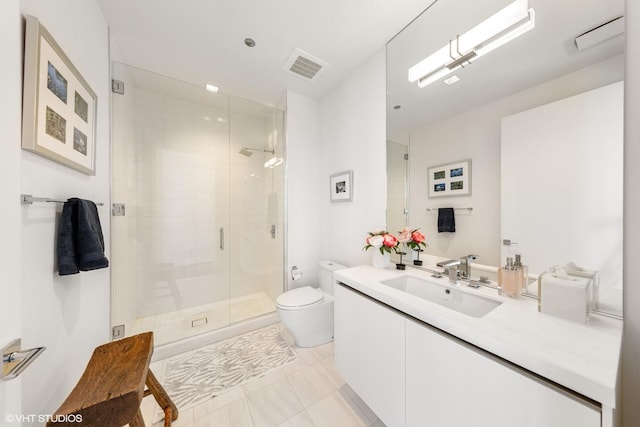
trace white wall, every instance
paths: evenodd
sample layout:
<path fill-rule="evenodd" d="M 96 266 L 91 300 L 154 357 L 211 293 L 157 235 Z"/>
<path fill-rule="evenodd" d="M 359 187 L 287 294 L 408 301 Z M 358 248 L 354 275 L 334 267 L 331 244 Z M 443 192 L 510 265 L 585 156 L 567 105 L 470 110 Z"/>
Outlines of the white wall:
<path fill-rule="evenodd" d="M 623 82 L 617 82 L 507 117 L 502 120 L 501 139 L 501 235 L 518 243 L 517 247 L 502 246 L 502 259 L 513 255 L 514 250 L 521 254 L 531 273 L 541 273 L 553 266 L 571 261 L 580 266 L 599 271 L 599 284 L 597 303 L 599 309 L 621 314 L 622 303 L 623 179 Z"/>
<path fill-rule="evenodd" d="M 94 348 L 110 340 L 109 303 L 109 269 L 103 269 L 71 276 L 59 277 L 55 270 L 54 254 L 59 206 L 48 204 L 35 204 L 21 209 L 22 219 L 11 224 L 21 232 L 22 277 L 21 281 L 23 306 L 22 321 L 23 342 L 27 347 L 46 346 L 48 350 L 23 373 L 22 409 L 25 414 L 48 414 L 56 410 L 78 380 Z M 108 29 L 96 1 L 78 0 L 62 0 L 53 2 L 33 0 L 21 0 L 21 13 L 36 16 L 49 31 L 96 93 L 97 99 L 96 176 L 86 175 L 29 152 L 22 151 L 19 158 L 21 172 L 20 191 L 37 196 L 65 199 L 74 196 L 105 203 L 99 210 L 108 255 L 110 246 L 109 207 L 109 82 Z M 13 146 L 10 150 L 2 143 L 2 159 L 7 151 L 13 157 Z M 17 103 L 15 96 L 9 101 L 3 96 L 3 102 Z M 20 144 L 14 137 L 13 144 Z"/>
<path fill-rule="evenodd" d="M 320 172 L 319 115 L 320 107 L 318 101 L 287 90 L 286 101 L 286 117 L 287 200 L 286 204 L 287 214 L 287 260 L 286 273 L 288 289 L 309 285 L 318 286 L 318 265 L 320 249 L 320 231 L 318 225 L 320 221 L 318 188 L 320 188 Z M 296 265 L 303 277 L 299 280 L 291 281 L 291 268 Z"/>
<path fill-rule="evenodd" d="M 5 346 L 14 339 L 21 337 L 22 332 L 21 317 L 22 310 L 21 299 L 22 295 L 20 261 L 20 218 L 21 208 L 18 202 L 20 190 L 17 184 L 20 178 L 21 74 L 21 23 L 19 11 L 19 0 L 7 0 L 2 2 L 2 11 L 0 15 L 0 27 L 3 35 L 0 39 L 0 54 L 3 59 L 3 65 L 0 69 L 0 80 L 4 85 L 3 93 L 0 99 L 0 170 L 0 198 L 2 205 L 0 212 L 0 234 L 4 243 L 0 246 L 0 267 L 2 271 L 2 280 L 0 280 L 0 301 L 2 301 L 0 329 L 0 348 Z M 22 382 L 20 377 L 8 382 L 0 382 L 0 425 L 4 422 L 6 414 L 21 414 L 21 390 Z"/>
<path fill-rule="evenodd" d="M 369 263 L 371 255 L 362 251 L 368 231 L 385 227 L 386 193 L 386 131 L 385 106 L 386 71 L 385 52 L 383 48 L 364 62 L 348 78 L 321 101 L 320 106 L 321 125 L 320 130 L 320 179 L 317 195 L 320 200 L 320 257 L 333 260 L 348 266 Z M 354 170 L 353 202 L 330 203 L 329 175 L 347 170 Z"/>
<path fill-rule="evenodd" d="M 467 254 L 473 253 L 479 255 L 479 262 L 490 265 L 498 265 L 500 250 L 498 242 L 500 234 L 500 167 L 500 127 L 499 118 L 501 112 L 489 107 L 483 107 L 411 133 L 410 157 L 409 210 L 409 222 L 411 227 L 420 228 L 426 236 L 429 247 L 425 248 L 425 253 L 456 259 Z M 428 198 L 428 167 L 457 162 L 465 159 L 471 159 L 471 196 Z M 473 207 L 473 212 L 458 209 L 454 211 L 456 227 L 455 233 L 437 233 L 437 210 L 426 211 L 427 208 L 436 209 L 442 207 L 464 208 Z"/>
<path fill-rule="evenodd" d="M 425 233 L 429 244 L 426 253 L 452 258 L 457 258 L 467 253 L 480 254 L 479 262 L 490 265 L 500 265 L 500 140 L 500 120 L 504 117 L 623 79 L 623 56 L 618 56 L 611 59 L 489 104 L 413 131 L 410 136 L 410 210 L 409 219 L 411 227 L 421 227 Z M 472 195 L 429 199 L 427 185 L 427 167 L 455 162 L 467 158 L 472 159 Z M 439 207 L 473 207 L 473 212 L 456 211 L 456 233 L 437 233 L 437 214 L 427 213 L 425 209 Z"/>
<path fill-rule="evenodd" d="M 640 288 L 637 264 L 640 257 L 640 193 L 636 185 L 640 182 L 640 169 L 638 165 L 640 161 L 640 114 L 640 25 L 640 3 L 635 0 L 627 0 L 625 4 L 626 8 L 626 66 L 625 89 L 625 165 L 624 169 L 625 183 L 624 230 L 625 234 L 624 247 L 624 326 L 622 356 L 622 407 L 624 427 L 635 427 L 640 419 L 640 348 Z"/>

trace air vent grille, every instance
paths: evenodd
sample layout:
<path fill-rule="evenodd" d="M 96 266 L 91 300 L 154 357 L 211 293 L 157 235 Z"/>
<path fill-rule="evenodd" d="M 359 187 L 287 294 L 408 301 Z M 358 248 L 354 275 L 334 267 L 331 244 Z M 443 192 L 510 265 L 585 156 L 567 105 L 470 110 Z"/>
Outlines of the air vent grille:
<path fill-rule="evenodd" d="M 625 21 L 624 16 L 621 16 L 589 30 L 580 35 L 575 38 L 575 43 L 578 50 L 581 51 L 603 42 L 611 39 L 624 33 L 625 29 Z"/>
<path fill-rule="evenodd" d="M 322 66 L 315 62 L 306 58 L 299 56 L 291 66 L 289 70 L 294 73 L 301 75 L 304 77 L 311 79 L 321 70 Z"/>
<path fill-rule="evenodd" d="M 283 70 L 290 73 L 307 80 L 314 80 L 328 65 L 327 63 L 299 49 L 294 49 L 284 66 Z"/>

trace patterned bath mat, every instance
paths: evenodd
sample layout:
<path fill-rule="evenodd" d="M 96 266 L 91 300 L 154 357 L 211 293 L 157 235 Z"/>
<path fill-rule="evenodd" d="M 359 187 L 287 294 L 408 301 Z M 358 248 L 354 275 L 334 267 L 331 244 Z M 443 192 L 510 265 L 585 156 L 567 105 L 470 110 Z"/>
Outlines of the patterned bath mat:
<path fill-rule="evenodd" d="M 169 359 L 164 363 L 162 381 L 163 386 L 179 410 L 185 410 L 213 398 L 229 388 L 237 386 L 264 375 L 273 369 L 283 366 L 296 360 L 298 356 L 281 335 L 278 326 L 272 325 L 201 348 Z M 162 417 L 162 412 L 158 410 L 154 417 L 154 421 Z"/>

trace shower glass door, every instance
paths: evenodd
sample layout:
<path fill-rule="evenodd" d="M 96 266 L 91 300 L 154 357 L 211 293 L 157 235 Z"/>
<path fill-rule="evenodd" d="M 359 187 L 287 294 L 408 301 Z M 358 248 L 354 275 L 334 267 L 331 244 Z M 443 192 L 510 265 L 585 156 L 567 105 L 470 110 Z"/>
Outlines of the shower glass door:
<path fill-rule="evenodd" d="M 206 92 L 204 88 L 118 63 L 113 63 L 113 78 L 123 83 L 124 94 L 112 94 L 112 200 L 115 205 L 112 220 L 112 317 L 114 326 L 124 326 L 126 336 L 153 330 L 156 346 L 217 329 L 275 311 L 274 300 L 283 291 L 283 166 L 268 167 L 267 162 L 278 163 L 282 157 L 283 112 L 279 110 L 222 94 Z"/>

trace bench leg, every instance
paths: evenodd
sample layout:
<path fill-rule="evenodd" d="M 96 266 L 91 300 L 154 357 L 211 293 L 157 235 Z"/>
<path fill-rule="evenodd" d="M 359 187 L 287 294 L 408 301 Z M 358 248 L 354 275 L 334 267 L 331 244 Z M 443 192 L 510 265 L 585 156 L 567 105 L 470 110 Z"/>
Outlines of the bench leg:
<path fill-rule="evenodd" d="M 139 408 L 133 420 L 129 423 L 129 427 L 145 427 L 145 424 L 140 410 Z"/>
<path fill-rule="evenodd" d="M 163 410 L 165 414 L 165 427 L 170 427 L 172 421 L 175 421 L 178 417 L 178 410 L 164 389 L 150 369 L 149 368 L 146 380 L 146 384 L 149 390 L 154 397 L 156 401 Z"/>

